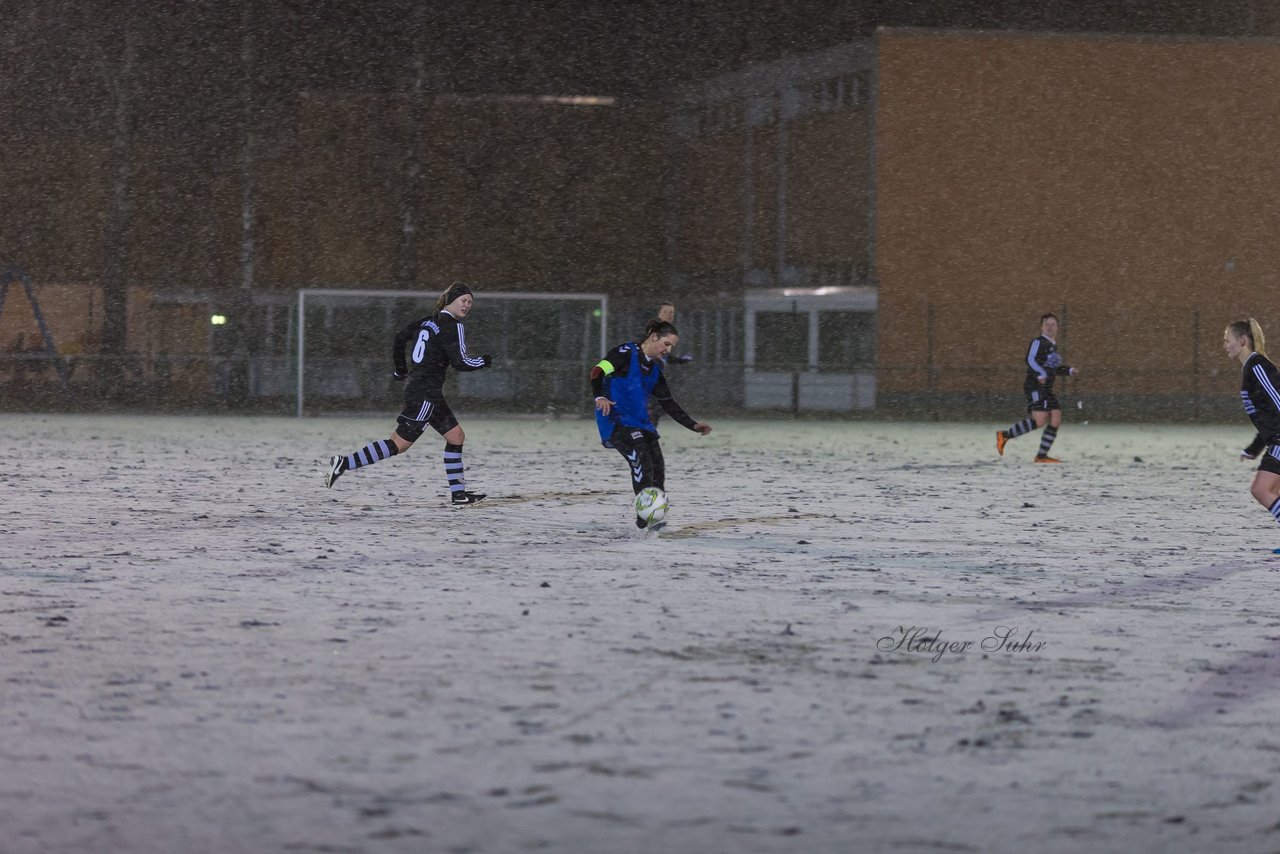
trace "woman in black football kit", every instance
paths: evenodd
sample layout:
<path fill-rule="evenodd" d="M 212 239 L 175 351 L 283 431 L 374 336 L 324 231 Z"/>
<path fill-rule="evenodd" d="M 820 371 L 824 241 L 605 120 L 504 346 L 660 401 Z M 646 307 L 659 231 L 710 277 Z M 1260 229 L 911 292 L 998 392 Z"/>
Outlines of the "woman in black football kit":
<path fill-rule="evenodd" d="M 465 490 L 462 453 L 465 434 L 444 398 L 442 389 L 447 369 L 451 366 L 460 371 L 479 370 L 493 364 L 489 356 L 472 357 L 467 354 L 463 322 L 472 308 L 474 297 L 468 285 L 457 282 L 438 297 L 434 314 L 409 324 L 396 335 L 392 353 L 395 380 L 407 380 L 404 398 L 405 406 L 397 420 L 398 425 L 387 440 L 376 440 L 352 454 L 332 456 L 326 483 L 328 488 L 345 472 L 363 467 L 407 451 L 430 425 L 445 439 L 444 465 L 453 506 L 465 506 L 482 500 L 486 495 Z M 412 345 L 411 366 L 406 363 L 405 345 Z"/>
<path fill-rule="evenodd" d="M 1078 375 L 1078 369 L 1063 364 L 1061 356 L 1057 351 L 1056 338 L 1058 330 L 1058 320 L 1051 312 L 1041 316 L 1041 334 L 1030 343 L 1026 359 L 1027 369 L 1024 390 L 1028 403 L 1028 416 L 1006 430 L 997 431 L 996 447 L 999 454 L 1003 455 L 1007 441 L 1036 429 L 1044 428 L 1036 458 L 1036 463 L 1059 463 L 1060 460 L 1048 455 L 1062 421 L 1061 406 L 1052 389 L 1057 375 Z"/>
<path fill-rule="evenodd" d="M 1240 362 L 1243 367 L 1241 395 L 1243 405 L 1257 431 L 1255 438 L 1241 453 L 1242 458 L 1252 460 L 1262 456 L 1251 487 L 1251 495 L 1280 522 L 1280 370 L 1265 356 L 1265 343 L 1262 330 L 1256 320 L 1249 318 L 1231 323 L 1224 332 L 1223 348 L 1228 356 Z"/>

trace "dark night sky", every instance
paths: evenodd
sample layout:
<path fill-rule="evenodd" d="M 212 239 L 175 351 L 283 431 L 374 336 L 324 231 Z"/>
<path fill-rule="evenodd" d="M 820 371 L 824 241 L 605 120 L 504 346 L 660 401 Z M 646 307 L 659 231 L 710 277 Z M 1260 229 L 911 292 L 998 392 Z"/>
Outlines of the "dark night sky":
<path fill-rule="evenodd" d="M 302 89 L 403 90 L 408 54 L 418 43 L 441 89 L 475 93 L 596 94 L 635 98 L 658 94 L 675 83 L 717 75 L 757 62 L 818 50 L 869 35 L 880 25 L 1238 36 L 1262 33 L 1261 0 L 1152 0 L 1055 2 L 1051 0 L 983 0 L 974 3 L 937 0 L 740 0 L 618 0 L 614 2 L 485 0 L 414 3 L 403 0 L 248 0 L 251 26 L 255 36 L 258 90 L 264 109 Z M 109 120 L 109 82 L 121 62 L 126 31 L 137 41 L 138 125 L 198 136 L 238 109 L 243 2 L 227 0 L 1 0 L 0 120 L 10 127 L 90 128 Z"/>

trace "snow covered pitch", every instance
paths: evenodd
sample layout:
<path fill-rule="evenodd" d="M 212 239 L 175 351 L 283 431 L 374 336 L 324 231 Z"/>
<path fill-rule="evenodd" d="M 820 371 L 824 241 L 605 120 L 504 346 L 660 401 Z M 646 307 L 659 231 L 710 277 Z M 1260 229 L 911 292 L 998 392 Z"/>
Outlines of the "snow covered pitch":
<path fill-rule="evenodd" d="M 1065 466 L 1032 465 L 1037 436 L 1022 437 L 996 457 L 993 425 L 715 420 L 707 439 L 670 425 L 664 432 L 671 514 L 660 536 L 634 530 L 627 471 L 618 453 L 599 448 L 591 420 L 480 420 L 464 412 L 468 485 L 491 500 L 456 512 L 446 505 L 440 442 L 429 434 L 409 453 L 347 475 L 326 491 L 326 458 L 386 436 L 394 417 L 310 419 L 2 415 L 0 434 L 0 851 L 24 852 L 442 852 L 1259 851 L 1276 849 L 1280 729 L 1280 529 L 1247 492 L 1253 466 L 1235 459 L 1251 428 L 1065 425 L 1053 449 Z"/>

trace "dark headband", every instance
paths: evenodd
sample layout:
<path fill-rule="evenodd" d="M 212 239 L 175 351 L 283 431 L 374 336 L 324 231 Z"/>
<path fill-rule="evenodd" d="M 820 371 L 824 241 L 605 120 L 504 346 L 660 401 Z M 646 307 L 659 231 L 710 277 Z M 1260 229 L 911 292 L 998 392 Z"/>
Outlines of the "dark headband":
<path fill-rule="evenodd" d="M 445 293 L 443 304 L 447 306 L 460 297 L 466 295 L 474 295 L 469 286 L 461 282 L 454 282 Z"/>

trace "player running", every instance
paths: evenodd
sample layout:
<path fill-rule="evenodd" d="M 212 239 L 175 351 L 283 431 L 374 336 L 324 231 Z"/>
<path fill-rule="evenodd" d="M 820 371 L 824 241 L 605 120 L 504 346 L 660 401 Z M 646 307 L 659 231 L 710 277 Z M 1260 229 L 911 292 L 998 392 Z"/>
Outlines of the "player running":
<path fill-rule="evenodd" d="M 409 324 L 396 335 L 393 346 L 394 380 L 407 380 L 404 397 L 405 405 L 397 420 L 398 425 L 387 440 L 375 440 L 353 454 L 331 457 L 326 486 L 331 487 L 342 474 L 383 460 L 407 451 L 430 425 L 445 439 L 444 464 L 452 505 L 456 507 L 473 504 L 483 499 L 485 494 L 466 491 L 462 456 L 464 431 L 445 400 L 442 389 L 447 369 L 451 366 L 460 371 L 474 371 L 490 366 L 493 360 L 487 355 L 472 357 L 467 354 L 463 322 L 473 307 L 474 293 L 465 283 L 455 282 L 437 300 L 433 314 Z M 411 366 L 406 361 L 405 346 L 412 343 Z"/>
<path fill-rule="evenodd" d="M 1265 356 L 1265 341 L 1261 327 L 1254 318 L 1232 322 L 1224 332 L 1223 347 L 1228 357 L 1239 361 L 1243 367 L 1241 394 L 1243 406 L 1257 431 L 1255 438 L 1241 453 L 1241 458 L 1251 460 L 1262 456 L 1251 486 L 1251 495 L 1280 523 L 1280 370 Z"/>
<path fill-rule="evenodd" d="M 672 323 L 655 318 L 648 323 L 642 341 L 625 343 L 613 349 L 590 372 L 599 435 L 604 447 L 617 449 L 625 458 L 630 469 L 633 494 L 651 486 L 665 491 L 665 467 L 658 434 L 648 414 L 646 403 L 652 395 L 674 421 L 704 436 L 711 432 L 712 426 L 692 419 L 672 397 L 664 375 L 664 360 L 678 341 L 678 333 Z M 646 528 L 648 523 L 637 516 L 635 522 L 638 528 Z"/>
<path fill-rule="evenodd" d="M 1058 375 L 1078 375 L 1078 369 L 1063 364 L 1061 355 L 1057 351 L 1056 339 L 1059 321 L 1053 313 L 1047 313 L 1041 316 L 1041 333 L 1029 345 L 1026 361 L 1028 367 L 1024 385 L 1024 392 L 1028 401 L 1027 411 L 1029 415 L 1006 430 L 996 431 L 996 451 L 1003 456 L 1007 441 L 1036 429 L 1044 428 L 1035 462 L 1054 464 L 1062 461 L 1048 455 L 1062 421 L 1061 405 L 1053 392 L 1054 381 Z"/>

